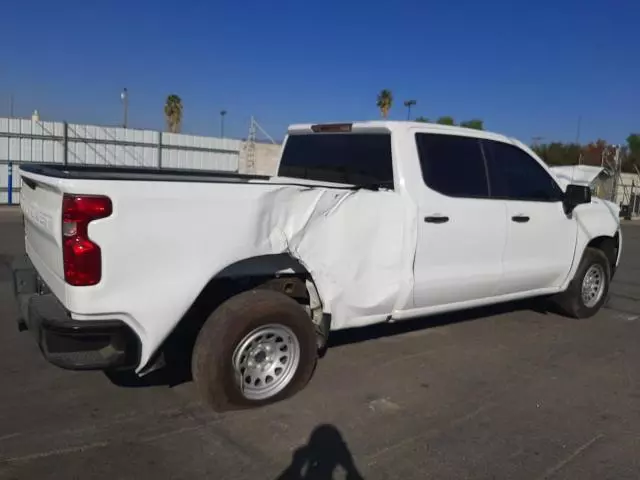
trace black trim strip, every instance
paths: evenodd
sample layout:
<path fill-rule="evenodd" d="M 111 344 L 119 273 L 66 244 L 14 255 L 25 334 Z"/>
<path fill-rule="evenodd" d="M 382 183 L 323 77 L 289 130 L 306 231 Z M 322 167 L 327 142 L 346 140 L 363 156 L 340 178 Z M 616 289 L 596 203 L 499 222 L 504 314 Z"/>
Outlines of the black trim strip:
<path fill-rule="evenodd" d="M 216 183 L 242 182 L 252 180 L 267 180 L 272 177 L 261 175 L 249 175 L 232 172 L 188 169 L 177 169 L 145 167 L 121 167 L 76 165 L 44 164 L 29 164 L 20 164 L 20 170 L 29 173 L 57 178 L 88 179 L 96 180 L 149 181 L 211 182 Z"/>
<path fill-rule="evenodd" d="M 97 180 L 138 181 L 158 181 L 228 183 L 236 183 L 250 185 L 249 180 L 260 180 L 264 182 L 274 177 L 263 175 L 253 175 L 224 172 L 178 169 L 129 168 L 102 166 L 89 166 L 77 165 L 67 166 L 56 164 L 21 164 L 20 169 L 26 172 L 56 178 L 63 178 Z M 339 185 L 306 184 L 301 182 L 269 182 L 268 185 L 287 186 L 294 186 L 306 188 L 320 188 L 336 190 L 358 190 L 362 189 L 378 191 L 380 187 L 376 185 L 365 184 L 361 185 L 353 185 L 349 184 Z"/>
<path fill-rule="evenodd" d="M 485 150 L 484 142 L 479 137 L 478 142 L 481 153 L 483 160 L 485 171 L 487 185 L 488 193 L 488 198 L 494 198 L 492 194 L 492 189 L 490 173 L 488 153 Z"/>

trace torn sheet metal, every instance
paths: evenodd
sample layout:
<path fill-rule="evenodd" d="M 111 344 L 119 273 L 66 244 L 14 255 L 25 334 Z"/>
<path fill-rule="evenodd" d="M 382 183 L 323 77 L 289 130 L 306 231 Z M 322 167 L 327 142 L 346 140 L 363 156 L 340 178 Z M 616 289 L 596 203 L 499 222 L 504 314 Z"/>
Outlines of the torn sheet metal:
<path fill-rule="evenodd" d="M 565 186 L 570 184 L 591 185 L 605 169 L 602 167 L 583 165 L 571 165 L 567 166 L 558 166 L 549 168 L 551 171 Z"/>
<path fill-rule="evenodd" d="M 278 270 L 295 271 L 298 262 L 309 271 L 317 288 L 324 313 L 331 314 L 331 330 L 365 325 L 385 320 L 395 310 L 413 307 L 413 264 L 417 240 L 417 207 L 403 192 L 362 190 L 290 183 L 285 179 L 279 178 L 264 182 L 207 184 L 165 182 L 160 189 L 155 182 L 82 182 L 81 189 L 89 194 L 108 191 L 117 212 L 108 221 L 92 223 L 89 233 L 102 248 L 106 273 L 100 289 L 74 289 L 65 304 L 77 319 L 92 318 L 110 311 L 109 318 L 118 318 L 128 323 L 142 339 L 140 371 L 185 315 L 213 277 L 258 275 Z M 286 267 L 278 256 L 285 254 L 297 260 Z M 131 261 L 131 252 L 135 252 L 135 261 Z"/>
<path fill-rule="evenodd" d="M 257 241 L 269 241 L 258 249 L 275 253 L 288 253 L 299 261 L 311 274 L 318 288 L 326 313 L 332 314 L 332 330 L 368 323 L 364 317 L 387 315 L 398 308 L 405 308 L 411 301 L 413 262 L 417 236 L 415 207 L 396 192 L 360 190 L 355 191 L 287 186 L 264 194 L 255 231 Z"/>

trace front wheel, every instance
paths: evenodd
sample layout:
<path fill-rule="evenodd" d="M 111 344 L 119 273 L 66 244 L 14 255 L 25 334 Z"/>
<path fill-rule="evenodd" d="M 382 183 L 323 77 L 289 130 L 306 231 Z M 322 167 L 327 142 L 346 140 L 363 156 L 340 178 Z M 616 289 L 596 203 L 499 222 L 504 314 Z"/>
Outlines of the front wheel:
<path fill-rule="evenodd" d="M 294 300 L 280 293 L 266 290 L 252 290 L 233 297 L 221 305 L 207 320 L 199 334 L 192 355 L 192 370 L 195 383 L 203 398 L 214 410 L 221 411 L 237 408 L 252 408 L 272 403 L 291 396 L 304 387 L 312 375 L 317 359 L 316 334 L 313 324 L 303 308 Z"/>
<path fill-rule="evenodd" d="M 574 318 L 587 318 L 596 314 L 601 308 L 607 299 L 611 276 L 611 266 L 607 257 L 600 249 L 587 248 L 574 277 L 566 291 L 558 295 L 554 300 L 563 313 Z"/>

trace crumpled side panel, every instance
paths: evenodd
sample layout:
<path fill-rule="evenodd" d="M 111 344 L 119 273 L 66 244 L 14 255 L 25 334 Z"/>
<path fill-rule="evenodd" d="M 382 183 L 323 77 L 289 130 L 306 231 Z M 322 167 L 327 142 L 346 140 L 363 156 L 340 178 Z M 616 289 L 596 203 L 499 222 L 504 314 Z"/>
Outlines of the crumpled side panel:
<path fill-rule="evenodd" d="M 357 318 L 375 315 L 390 315 L 394 309 L 406 307 L 412 301 L 413 265 L 417 235 L 416 226 L 416 214 L 411 203 L 395 192 L 358 190 L 352 191 L 287 186 L 265 193 L 260 202 L 257 232 L 263 243 L 259 250 L 274 253 L 287 252 L 302 263 L 312 275 L 323 301 L 325 312 L 332 314 L 332 329 L 348 328 Z"/>

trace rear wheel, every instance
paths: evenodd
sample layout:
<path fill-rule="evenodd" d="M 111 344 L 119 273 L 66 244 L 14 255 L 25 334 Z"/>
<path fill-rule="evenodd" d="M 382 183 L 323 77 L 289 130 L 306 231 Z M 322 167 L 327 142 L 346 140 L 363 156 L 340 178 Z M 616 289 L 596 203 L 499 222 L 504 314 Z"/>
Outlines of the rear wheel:
<path fill-rule="evenodd" d="M 587 248 L 574 277 L 566 291 L 557 296 L 554 300 L 563 313 L 574 318 L 587 318 L 596 314 L 607 300 L 611 275 L 611 266 L 607 257 L 600 249 Z"/>
<path fill-rule="evenodd" d="M 293 395 L 305 386 L 313 373 L 317 358 L 316 337 L 315 328 L 303 308 L 295 301 L 283 294 L 266 290 L 252 290 L 238 295 L 226 301 L 208 318 L 197 338 L 192 357 L 192 369 L 194 380 L 204 400 L 215 410 L 220 411 L 238 408 L 251 408 L 273 403 Z"/>

